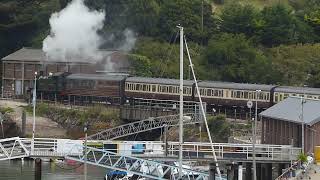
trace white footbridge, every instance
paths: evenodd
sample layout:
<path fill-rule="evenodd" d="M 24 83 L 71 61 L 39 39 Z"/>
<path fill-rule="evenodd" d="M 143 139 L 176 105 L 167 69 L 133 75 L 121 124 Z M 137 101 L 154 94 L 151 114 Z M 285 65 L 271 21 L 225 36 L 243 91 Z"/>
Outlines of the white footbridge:
<path fill-rule="evenodd" d="M 178 116 L 174 115 L 164 117 L 151 118 L 110 129 L 104 131 L 91 136 L 87 143 L 87 152 L 85 148 L 84 140 L 57 139 L 51 138 L 34 138 L 36 139 L 14 137 L 5 139 L 0 139 L 0 161 L 7 160 L 25 158 L 58 158 L 69 159 L 84 163 L 87 156 L 86 163 L 110 169 L 129 172 L 144 177 L 155 179 L 176 179 L 179 167 L 171 165 L 173 163 L 164 163 L 170 161 L 177 161 L 179 152 L 179 142 L 147 141 L 113 141 L 117 138 L 166 126 L 174 126 L 178 124 Z M 277 161 L 288 162 L 296 160 L 301 149 L 293 147 L 289 145 L 275 145 L 261 144 L 256 146 L 256 159 L 263 161 Z M 213 143 L 218 161 L 231 160 L 252 161 L 252 144 Z M 184 160 L 189 161 L 196 161 L 201 160 L 212 161 L 213 157 L 210 143 L 200 142 L 184 142 L 182 145 Z M 184 178 L 191 179 L 208 179 L 209 173 L 194 169 L 183 169 Z M 199 123 L 199 117 L 186 114 L 184 120 L 184 124 L 190 124 Z"/>

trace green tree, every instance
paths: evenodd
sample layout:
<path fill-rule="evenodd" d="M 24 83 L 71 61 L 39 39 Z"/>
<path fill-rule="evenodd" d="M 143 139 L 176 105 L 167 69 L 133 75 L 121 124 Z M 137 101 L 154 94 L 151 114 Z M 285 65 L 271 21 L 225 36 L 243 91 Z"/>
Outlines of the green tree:
<path fill-rule="evenodd" d="M 320 53 L 319 55 L 320 48 L 320 44 L 299 44 L 297 45 L 287 45 L 289 46 L 282 45 L 278 47 L 273 48 L 269 50 L 269 57 L 272 61 L 272 65 L 274 70 L 279 74 L 280 74 L 281 80 L 280 79 L 281 84 L 290 85 L 295 85 L 300 86 L 306 84 L 310 86 L 318 87 L 320 83 L 319 79 L 320 73 L 319 69 L 320 67 Z"/>
<path fill-rule="evenodd" d="M 265 45 L 270 47 L 275 46 L 282 44 L 290 44 L 300 42 L 313 42 L 314 34 L 312 28 L 295 16 L 295 14 L 293 10 L 286 6 L 281 4 L 279 4 L 269 7 L 265 7 L 261 12 L 261 18 L 256 22 L 259 22 L 257 26 L 256 34 L 260 39 L 261 43 Z"/>
<path fill-rule="evenodd" d="M 230 3 L 230 4 L 224 7 L 221 14 L 221 20 L 222 18 L 221 26 L 221 30 L 225 32 L 232 33 L 242 33 L 247 35 L 248 36 L 252 36 L 255 30 L 256 25 L 256 16 L 257 18 L 259 12 L 251 5 L 247 4 L 235 3 Z"/>
<path fill-rule="evenodd" d="M 157 27 L 159 19 L 160 7 L 156 1 L 157 0 L 136 0 L 131 2 L 129 8 L 129 12 L 130 26 L 136 31 L 142 34 L 142 35 L 146 35 L 148 36 L 156 34 L 158 30 Z"/>
<path fill-rule="evenodd" d="M 217 115 L 219 116 L 212 116 L 208 118 L 208 124 L 210 132 L 212 137 L 215 142 L 228 142 L 228 139 L 231 134 L 231 130 L 230 123 L 227 121 L 225 116 Z"/>
<path fill-rule="evenodd" d="M 223 34 L 217 38 L 210 40 L 209 45 L 207 49 L 204 57 L 207 61 L 210 69 L 216 69 L 219 73 L 220 77 L 218 78 L 219 80 L 239 82 L 264 83 L 270 83 L 271 79 L 270 78 L 271 71 L 270 70 L 270 63 L 264 55 L 262 51 L 255 49 L 252 43 L 248 40 L 247 40 L 243 34 L 236 35 L 230 34 Z"/>
<path fill-rule="evenodd" d="M 201 16 L 202 8 L 202 0 L 195 0 L 191 1 L 187 0 L 171 0 L 169 1 L 162 1 L 161 6 L 159 26 L 158 27 L 160 31 L 159 36 L 167 40 L 174 34 L 179 30 L 175 27 L 179 24 L 185 28 L 185 33 L 188 34 L 189 39 L 195 42 L 202 43 L 206 44 L 211 35 L 216 31 L 216 22 L 213 17 L 212 8 L 211 4 L 204 1 L 204 6 L 203 13 L 204 11 L 203 28 L 202 32 L 202 20 Z"/>
<path fill-rule="evenodd" d="M 148 77 L 152 76 L 151 67 L 151 63 L 150 59 L 145 56 L 138 55 L 134 54 L 130 54 L 132 55 L 129 55 L 129 59 L 132 67 L 131 72 L 131 74 L 138 76 L 144 76 Z"/>

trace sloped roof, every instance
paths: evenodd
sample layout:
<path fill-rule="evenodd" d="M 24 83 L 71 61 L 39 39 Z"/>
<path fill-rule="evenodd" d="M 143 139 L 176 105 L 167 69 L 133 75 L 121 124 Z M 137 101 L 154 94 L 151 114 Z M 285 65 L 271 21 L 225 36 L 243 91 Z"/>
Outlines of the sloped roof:
<path fill-rule="evenodd" d="M 68 61 L 69 60 L 53 59 L 55 60 L 49 59 L 47 59 L 44 51 L 43 53 L 42 49 L 36 49 L 23 47 L 19 50 L 3 58 L 2 59 L 2 60 L 9 61 L 45 61 L 64 62 L 75 62 L 90 63 L 90 60 L 81 58 L 82 57 L 78 58 Z M 99 53 L 101 53 L 103 57 L 109 56 L 118 51 L 112 50 L 99 50 Z"/>
<path fill-rule="evenodd" d="M 177 79 L 174 79 L 158 78 L 139 77 L 128 77 L 126 80 L 126 82 L 141 83 L 156 84 L 160 84 L 175 85 L 179 85 L 180 83 L 181 82 Z M 192 86 L 194 82 L 193 80 L 184 80 L 184 86 Z"/>
<path fill-rule="evenodd" d="M 269 91 L 275 86 L 271 85 L 256 84 L 240 83 L 229 82 L 211 81 L 202 81 L 198 83 L 200 87 L 217 88 L 226 88 L 230 89 L 245 90 L 250 90 L 254 91 L 256 90 Z"/>
<path fill-rule="evenodd" d="M 259 114 L 263 117 L 265 117 L 275 119 L 292 122 L 297 123 L 302 123 L 301 119 L 302 109 L 302 99 L 297 97 L 289 97 L 284 100 L 264 111 Z M 303 108 L 303 119 L 304 123 L 311 126 L 319 122 L 320 120 L 320 102 L 319 100 L 309 99 L 304 99 Z"/>
<path fill-rule="evenodd" d="M 72 74 L 66 77 L 68 78 L 65 79 L 72 79 L 89 80 L 101 80 L 116 81 L 120 81 L 122 80 L 127 76 L 123 75 L 116 75 L 100 74 Z"/>

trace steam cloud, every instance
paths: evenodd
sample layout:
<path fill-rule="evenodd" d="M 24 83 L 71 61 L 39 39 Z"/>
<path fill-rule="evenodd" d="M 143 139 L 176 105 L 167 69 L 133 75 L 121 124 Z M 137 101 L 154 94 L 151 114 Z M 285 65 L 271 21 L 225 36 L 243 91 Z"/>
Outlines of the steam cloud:
<path fill-rule="evenodd" d="M 98 35 L 98 31 L 102 29 L 104 24 L 105 12 L 101 11 L 93 11 L 86 7 L 83 0 L 73 0 L 67 7 L 59 12 L 53 13 L 49 21 L 51 27 L 51 31 L 49 36 L 47 36 L 43 42 L 43 50 L 46 54 L 49 59 L 71 61 L 76 58 L 89 59 L 97 60 L 101 58 L 98 52 L 99 47 L 103 43 L 103 39 Z"/>
<path fill-rule="evenodd" d="M 105 62 L 104 67 L 104 71 L 108 72 L 112 72 L 116 71 L 116 65 L 111 59 L 110 55 L 98 50 L 102 47 L 107 48 L 106 46 L 126 52 L 131 51 L 135 44 L 136 40 L 134 32 L 129 29 L 125 29 L 122 33 L 122 37 L 119 41 L 114 34 L 105 35 L 104 37 L 100 36 L 98 32 L 104 27 L 105 11 L 99 11 L 91 10 L 84 4 L 84 0 L 74 0 L 66 6 L 67 7 L 58 12 L 52 14 L 49 22 L 51 27 L 50 34 L 43 40 L 43 51 L 45 52 L 48 61 L 53 60 L 73 62 L 79 60 L 91 60 L 96 62 L 102 60 Z"/>

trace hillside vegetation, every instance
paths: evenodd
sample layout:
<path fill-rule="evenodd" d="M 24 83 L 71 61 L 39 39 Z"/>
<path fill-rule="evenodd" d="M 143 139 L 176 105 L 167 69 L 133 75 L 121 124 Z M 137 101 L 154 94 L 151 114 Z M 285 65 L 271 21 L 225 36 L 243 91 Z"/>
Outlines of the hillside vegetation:
<path fill-rule="evenodd" d="M 178 32 L 176 25 L 180 24 L 185 27 L 185 32 L 199 79 L 230 81 L 249 83 L 262 83 L 275 84 L 320 87 L 320 1 L 316 0 L 205 0 L 202 7 L 202 0 L 87 0 L 86 4 L 93 9 L 103 9 L 106 13 L 105 25 L 101 34 L 106 35 L 114 32 L 115 37 L 121 37 L 118 33 L 129 27 L 134 31 L 138 40 L 129 57 L 133 65 L 132 74 L 143 76 L 177 78 L 179 73 L 178 62 L 179 57 Z M 67 5 L 68 0 L 1 0 L 0 5 L 0 58 L 24 46 L 31 46 L 40 48 L 43 40 L 49 32 L 48 20 L 52 12 L 58 11 Z M 188 73 L 188 65 L 186 60 L 185 68 Z M 185 78 L 189 78 L 190 74 L 186 73 Z M 203 24 L 202 21 L 202 11 L 203 9 Z M 106 44 L 103 48 L 109 48 Z"/>

